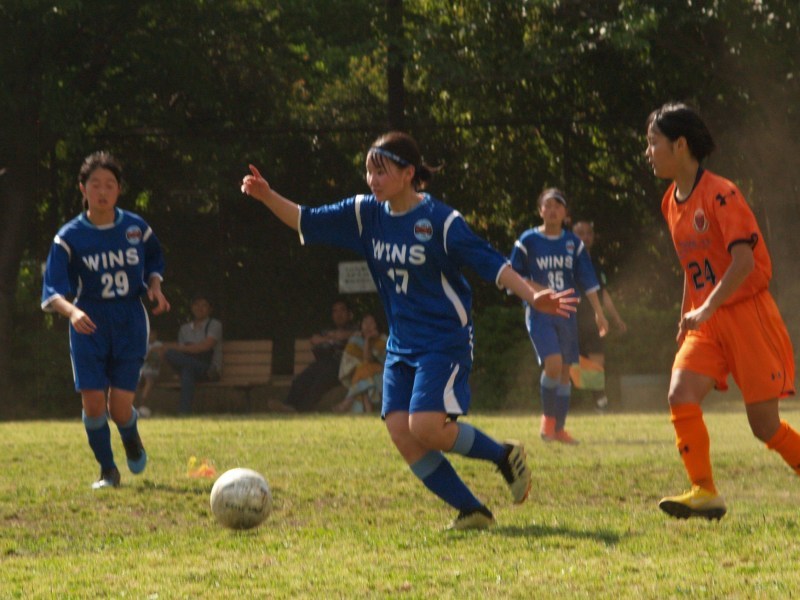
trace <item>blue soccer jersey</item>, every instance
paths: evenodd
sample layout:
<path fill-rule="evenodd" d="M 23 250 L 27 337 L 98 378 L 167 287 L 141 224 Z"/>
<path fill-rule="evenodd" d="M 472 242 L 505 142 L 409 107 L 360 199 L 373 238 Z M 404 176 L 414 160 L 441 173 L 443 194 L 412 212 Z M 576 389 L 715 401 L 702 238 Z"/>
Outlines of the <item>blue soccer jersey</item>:
<path fill-rule="evenodd" d="M 55 236 L 48 256 L 41 300 L 42 307 L 46 311 L 54 298 L 74 296 L 77 304 L 83 299 L 91 301 L 104 301 L 131 298 L 138 298 L 146 292 L 147 283 L 152 275 L 163 276 L 164 261 L 160 245 L 154 233 L 144 220 L 134 214 L 117 208 L 115 222 L 107 226 L 94 226 L 84 213 L 64 225 Z"/>
<path fill-rule="evenodd" d="M 589 255 L 582 241 L 571 232 L 564 230 L 557 236 L 546 236 L 538 227 L 525 231 L 515 243 L 511 256 L 511 265 L 523 277 L 557 291 L 573 288 L 578 284 L 585 293 L 596 291 L 600 288 Z"/>
<path fill-rule="evenodd" d="M 140 371 L 147 349 L 149 323 L 141 298 L 152 275 L 163 277 L 164 261 L 159 242 L 146 222 L 135 214 L 115 208 L 115 221 L 107 226 L 96 226 L 83 214 L 63 226 L 55 237 L 49 252 L 43 286 L 41 305 L 48 312 L 54 299 L 74 297 L 74 302 L 90 317 L 98 328 L 91 334 L 80 334 L 70 327 L 70 349 L 76 390 L 104 390 L 109 386 L 132 391 L 136 389 Z"/>
<path fill-rule="evenodd" d="M 600 288 L 589 254 L 581 240 L 573 233 L 563 230 L 556 236 L 547 236 L 535 227 L 524 232 L 516 242 L 511 257 L 512 267 L 523 277 L 555 290 L 560 291 L 578 286 L 586 292 L 596 291 Z M 566 363 L 577 362 L 579 357 L 577 320 L 574 313 L 567 319 L 541 313 L 526 305 L 526 326 L 540 364 L 550 355 L 560 354 Z"/>
<path fill-rule="evenodd" d="M 469 265 L 481 278 L 497 283 L 500 273 L 508 261 L 489 244 L 472 232 L 459 212 L 424 193 L 422 202 L 403 214 L 391 214 L 389 202 L 378 202 L 373 195 L 359 195 L 337 203 L 316 208 L 301 207 L 299 234 L 303 243 L 323 243 L 348 248 L 364 256 L 374 279 L 388 319 L 390 331 L 387 350 L 395 354 L 408 356 L 434 352 L 461 356 L 472 345 L 471 290 L 460 269 Z"/>

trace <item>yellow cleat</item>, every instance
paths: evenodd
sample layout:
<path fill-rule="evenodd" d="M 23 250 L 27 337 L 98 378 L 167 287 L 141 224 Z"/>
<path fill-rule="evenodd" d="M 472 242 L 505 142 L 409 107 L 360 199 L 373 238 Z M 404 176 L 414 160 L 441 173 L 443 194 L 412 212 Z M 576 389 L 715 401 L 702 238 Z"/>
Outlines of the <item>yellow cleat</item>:
<path fill-rule="evenodd" d="M 503 476 L 512 494 L 514 504 L 521 504 L 527 499 L 531 486 L 531 471 L 527 464 L 527 459 L 524 447 L 521 443 L 515 440 L 507 440 L 504 444 L 506 451 L 505 459 L 497 466 Z"/>
<path fill-rule="evenodd" d="M 727 512 L 724 498 L 720 495 L 693 484 L 690 491 L 680 495 L 663 498 L 659 503 L 659 508 L 670 516 L 681 519 L 687 519 L 691 517 L 700 517 L 710 520 L 720 520 Z"/>
<path fill-rule="evenodd" d="M 493 526 L 496 522 L 491 512 L 484 506 L 468 511 L 461 511 L 454 521 L 448 526 L 447 530 L 456 530 L 460 531 L 467 530 L 478 530 L 487 529 Z"/>

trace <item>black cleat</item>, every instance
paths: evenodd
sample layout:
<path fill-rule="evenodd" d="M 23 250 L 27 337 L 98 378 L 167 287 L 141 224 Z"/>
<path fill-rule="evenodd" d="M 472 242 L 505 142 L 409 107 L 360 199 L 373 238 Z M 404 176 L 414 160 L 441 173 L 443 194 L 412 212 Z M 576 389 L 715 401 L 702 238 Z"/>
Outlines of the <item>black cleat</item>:
<path fill-rule="evenodd" d="M 97 481 L 92 484 L 92 489 L 96 490 L 111 487 L 119 487 L 120 483 L 120 475 L 119 471 L 115 466 L 107 470 L 101 470 L 100 477 Z"/>
<path fill-rule="evenodd" d="M 130 471 L 135 474 L 139 474 L 145 469 L 147 462 L 147 455 L 145 451 L 140 436 L 138 434 L 134 437 L 123 441 L 123 445 L 125 449 L 127 459 L 127 463 Z"/>

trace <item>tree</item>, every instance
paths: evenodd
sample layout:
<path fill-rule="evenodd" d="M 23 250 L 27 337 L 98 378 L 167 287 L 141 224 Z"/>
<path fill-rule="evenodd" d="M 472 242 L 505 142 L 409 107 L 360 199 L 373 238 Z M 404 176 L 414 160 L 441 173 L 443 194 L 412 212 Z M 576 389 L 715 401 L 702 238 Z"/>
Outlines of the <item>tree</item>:
<path fill-rule="evenodd" d="M 64 0 L 56 2 L 7 2 L 0 4 L 0 34 L 6 42 L 0 52 L 0 200 L 0 386 L 8 373 L 16 320 L 11 307 L 21 260 L 40 262 L 57 227 L 76 212 L 75 173 L 83 155 L 102 146 L 119 154 L 127 170 L 126 204 L 146 216 L 166 246 L 173 303 L 180 308 L 197 281 L 214 289 L 231 334 L 283 339 L 319 325 L 318 304 L 335 293 L 335 265 L 345 254 L 309 252 L 284 228 L 235 191 L 248 161 L 264 165 L 273 184 L 292 199 L 311 204 L 329 202 L 363 189 L 363 147 L 388 127 L 402 127 L 419 138 L 429 163 L 443 165 L 431 191 L 460 209 L 474 228 L 506 251 L 520 231 L 536 222 L 534 200 L 545 185 L 564 186 L 574 217 L 593 219 L 601 235 L 599 247 L 623 297 L 671 309 L 679 303 L 678 268 L 657 207 L 664 184 L 654 180 L 643 163 L 644 121 L 649 111 L 670 99 L 690 100 L 708 118 L 721 149 L 710 165 L 739 182 L 761 219 L 774 257 L 781 293 L 795 291 L 787 260 L 797 255 L 796 222 L 798 111 L 798 8 L 787 0 L 745 0 L 687 4 L 685 0 L 581 1 L 388 0 L 377 5 L 363 0 L 234 0 L 223 3 L 181 0 L 168 4 L 151 0 L 134 3 Z M 479 286 L 477 307 L 501 301 L 490 286 Z M 159 327 L 177 328 L 177 314 L 160 322 Z"/>

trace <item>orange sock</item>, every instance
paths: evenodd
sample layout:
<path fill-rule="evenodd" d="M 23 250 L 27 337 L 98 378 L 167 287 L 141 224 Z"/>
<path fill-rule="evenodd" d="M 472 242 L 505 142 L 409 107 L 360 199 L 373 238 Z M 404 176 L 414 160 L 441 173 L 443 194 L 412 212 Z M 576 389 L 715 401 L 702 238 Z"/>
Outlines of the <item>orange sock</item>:
<path fill-rule="evenodd" d="M 778 430 L 774 435 L 766 444 L 768 449 L 775 450 L 796 473 L 800 476 L 800 435 L 786 421 L 782 420 Z"/>
<path fill-rule="evenodd" d="M 697 404 L 681 404 L 670 407 L 671 419 L 676 432 L 676 444 L 688 475 L 692 483 L 717 494 L 713 481 L 710 457 L 710 442 L 708 432 L 703 419 L 702 408 Z"/>

